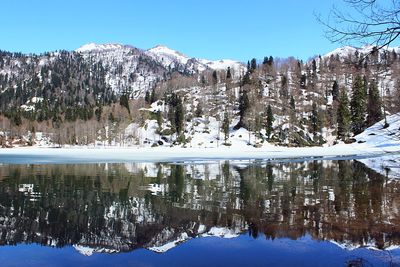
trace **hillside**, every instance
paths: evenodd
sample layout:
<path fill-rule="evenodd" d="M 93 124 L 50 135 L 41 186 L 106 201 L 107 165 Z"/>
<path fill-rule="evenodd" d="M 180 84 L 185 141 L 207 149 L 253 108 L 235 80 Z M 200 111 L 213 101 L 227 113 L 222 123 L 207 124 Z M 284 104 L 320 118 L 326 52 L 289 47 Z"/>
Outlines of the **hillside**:
<path fill-rule="evenodd" d="M 246 65 L 233 60 L 220 60 L 214 61 L 192 57 L 161 45 L 145 50 L 122 44 L 106 44 L 100 45 L 91 43 L 83 46 L 74 51 L 60 51 L 34 55 L 28 55 L 0 51 L 0 146 L 7 147 L 30 145 L 55 146 L 75 145 L 96 146 L 137 146 L 141 147 L 168 146 L 196 147 L 247 146 L 261 147 L 267 144 L 299 147 L 354 142 L 354 136 L 383 118 L 400 111 L 400 69 L 399 48 L 391 48 L 379 51 L 372 47 L 344 47 L 305 62 L 294 58 L 276 59 L 267 55 L 263 61 L 251 60 Z"/>

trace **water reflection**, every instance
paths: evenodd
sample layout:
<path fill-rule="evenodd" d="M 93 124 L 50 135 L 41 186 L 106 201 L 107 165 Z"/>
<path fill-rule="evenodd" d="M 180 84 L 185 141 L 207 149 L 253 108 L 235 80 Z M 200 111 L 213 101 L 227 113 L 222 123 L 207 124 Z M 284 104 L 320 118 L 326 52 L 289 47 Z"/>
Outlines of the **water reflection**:
<path fill-rule="evenodd" d="M 256 238 L 259 234 L 268 239 L 284 237 L 295 239 L 308 235 L 317 240 L 330 240 L 346 247 L 373 246 L 381 249 L 400 244 L 399 182 L 390 180 L 355 161 L 315 161 L 299 163 L 267 163 L 231 162 L 227 161 L 207 164 L 138 164 L 26 165 L 0 165 L 0 245 L 13 245 L 21 243 L 36 243 L 48 246 L 62 247 L 66 245 L 74 245 L 81 253 L 130 251 L 139 248 L 147 248 L 161 253 L 188 239 L 200 236 L 234 237 L 245 232 Z"/>

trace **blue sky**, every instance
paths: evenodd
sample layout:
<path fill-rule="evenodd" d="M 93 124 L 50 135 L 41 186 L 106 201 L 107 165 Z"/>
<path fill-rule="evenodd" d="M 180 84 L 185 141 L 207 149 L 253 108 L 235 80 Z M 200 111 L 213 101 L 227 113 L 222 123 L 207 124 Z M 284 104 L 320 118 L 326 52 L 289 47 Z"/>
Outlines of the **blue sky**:
<path fill-rule="evenodd" d="M 337 4 L 340 0 L 281 0 L 277 1 L 269 0 L 150 0 L 135 1 L 123 0 L 13 0 L 1 2 L 0 24 L 2 28 L 0 36 L 0 49 L 5 50 L 37 53 L 62 49 L 73 50 L 86 43 L 92 42 L 101 43 L 117 43 L 130 44 L 139 48 L 148 49 L 158 44 L 162 44 L 191 56 L 212 59 L 229 58 L 245 61 L 254 57 L 261 59 L 265 56 L 283 57 L 292 56 L 302 59 L 306 59 L 317 54 L 323 54 L 337 48 L 340 44 L 332 44 L 325 39 L 323 26 L 316 21 L 314 12 L 326 16 L 333 4 Z"/>

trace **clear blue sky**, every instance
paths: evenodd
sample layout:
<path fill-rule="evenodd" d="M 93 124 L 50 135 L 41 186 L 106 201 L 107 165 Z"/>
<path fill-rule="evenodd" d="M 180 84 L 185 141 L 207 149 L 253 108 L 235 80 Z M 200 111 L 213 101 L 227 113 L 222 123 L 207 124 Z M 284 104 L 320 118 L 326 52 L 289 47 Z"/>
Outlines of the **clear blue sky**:
<path fill-rule="evenodd" d="M 0 23 L 1 27 L 0 38 L 0 49 L 5 50 L 37 53 L 62 49 L 73 50 L 88 42 L 105 43 L 113 42 L 127 44 L 146 49 L 162 44 L 191 56 L 212 59 L 229 58 L 245 61 L 254 57 L 261 59 L 265 56 L 284 57 L 291 56 L 306 59 L 317 54 L 323 54 L 337 48 L 340 44 L 332 44 L 324 38 L 323 26 L 316 21 L 314 13 L 328 14 L 333 4 L 337 4 L 340 0 L 308 0 L 304 1 L 294 0 L 171 0 L 67 0 L 9 0 L 1 3 Z"/>

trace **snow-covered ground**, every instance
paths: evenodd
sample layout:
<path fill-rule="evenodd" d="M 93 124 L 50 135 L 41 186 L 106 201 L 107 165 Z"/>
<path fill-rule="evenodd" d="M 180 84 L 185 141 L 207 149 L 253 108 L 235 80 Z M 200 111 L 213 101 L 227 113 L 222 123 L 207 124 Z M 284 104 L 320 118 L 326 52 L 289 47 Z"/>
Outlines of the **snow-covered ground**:
<path fill-rule="evenodd" d="M 384 129 L 385 121 L 383 120 L 370 127 L 356 137 L 358 142 L 364 142 L 370 146 L 382 149 L 382 151 L 389 152 L 395 152 L 382 155 L 378 157 L 370 157 L 358 160 L 381 174 L 388 175 L 392 178 L 400 178 L 400 155 L 398 152 L 400 149 L 400 113 L 387 117 L 387 122 L 390 126 Z"/>
<path fill-rule="evenodd" d="M 257 148 L 247 144 L 244 129 L 239 129 L 244 133 L 238 134 L 238 138 L 230 138 L 231 146 L 218 145 L 214 144 L 213 147 L 183 147 L 179 146 L 145 147 L 138 146 L 126 147 L 109 147 L 95 146 L 60 148 L 32 147 L 8 148 L 0 149 L 0 163 L 66 163 L 71 162 L 78 163 L 101 162 L 162 162 L 203 161 L 228 159 L 237 160 L 246 159 L 269 160 L 297 159 L 334 158 L 343 157 L 358 158 L 369 166 L 381 171 L 387 167 L 398 170 L 400 154 L 400 113 L 387 117 L 390 127 L 383 129 L 384 121 L 377 123 L 356 137 L 357 142 L 352 144 L 338 144 L 333 146 L 315 147 L 281 147 L 266 143 Z M 196 140 L 192 143 L 197 143 L 202 140 Z"/>
<path fill-rule="evenodd" d="M 387 150 L 364 143 L 365 144 L 353 144 L 349 145 L 341 144 L 330 147 L 308 147 L 296 148 L 280 147 L 267 144 L 260 148 L 256 148 L 252 146 L 241 145 L 228 147 L 223 146 L 215 148 L 193 148 L 171 147 L 139 148 L 141 147 L 106 147 L 102 148 L 86 147 L 58 148 L 45 148 L 31 147 L 4 149 L 0 149 L 0 163 L 50 163 L 73 162 L 78 163 L 101 162 L 138 162 L 157 161 L 157 162 L 206 160 L 231 159 L 237 160 L 244 159 L 258 159 L 263 160 L 303 158 L 318 158 L 322 157 L 326 158 L 347 157 L 373 157 L 384 155 L 388 152 L 394 152 L 399 153 L 400 147 L 392 148 Z M 398 153 L 391 156 L 400 156 Z"/>

